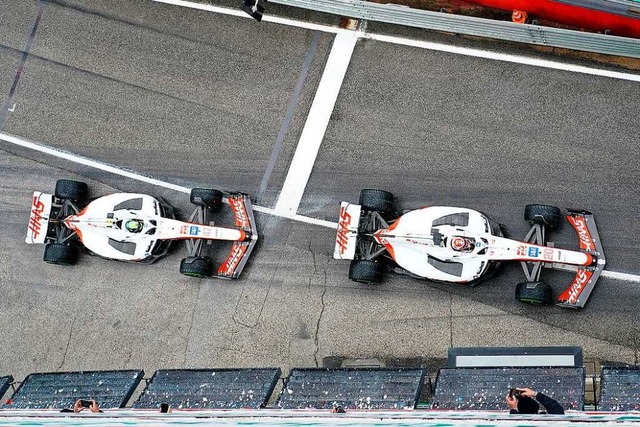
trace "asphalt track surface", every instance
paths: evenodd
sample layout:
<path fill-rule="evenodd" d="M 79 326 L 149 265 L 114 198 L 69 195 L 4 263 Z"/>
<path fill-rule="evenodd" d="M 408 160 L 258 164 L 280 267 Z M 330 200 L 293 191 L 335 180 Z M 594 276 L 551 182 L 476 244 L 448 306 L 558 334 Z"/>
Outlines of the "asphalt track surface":
<path fill-rule="evenodd" d="M 474 288 L 425 282 L 390 276 L 381 287 L 362 286 L 347 280 L 348 263 L 332 260 L 334 230 L 261 212 L 256 215 L 262 238 L 240 281 L 194 280 L 178 275 L 181 249 L 153 266 L 117 263 L 85 255 L 76 267 L 62 268 L 41 263 L 42 248 L 23 244 L 31 196 L 33 190 L 52 191 L 57 178 L 75 178 L 87 181 L 96 196 L 118 191 L 137 191 L 165 197 L 184 213 L 189 211 L 187 194 L 124 177 L 0 141 L 0 309 L 4 316 L 0 332 L 0 373 L 20 378 L 30 372 L 87 369 L 142 368 L 149 373 L 158 368 L 279 366 L 283 368 L 321 366 L 326 357 L 443 358 L 450 346 L 581 345 L 589 358 L 638 364 L 640 337 L 640 282 L 602 278 L 585 309 L 576 311 L 516 304 L 512 287 L 523 278 L 518 265 L 507 266 L 500 277 Z M 25 61 L 1 131 L 184 187 L 202 186 L 259 194 L 268 169 L 273 168 L 258 204 L 274 208 L 330 51 L 335 35 L 150 2 L 5 0 L 0 11 L 0 85 L 7 100 L 20 62 Z M 340 200 L 356 201 L 361 187 L 376 187 L 394 191 L 402 207 L 442 204 L 480 209 L 508 226 L 513 237 L 524 235 L 523 206 L 529 202 L 590 209 L 596 217 L 611 271 L 638 275 L 639 195 L 638 103 L 639 83 L 433 51 L 362 39 L 356 46 L 298 212 L 308 217 L 335 222 Z M 558 294 L 571 280 L 571 273 L 551 271 L 544 276 Z M 557 245 L 575 247 L 577 240 L 568 224 L 553 236 Z M 40 6 L 43 12 L 27 56 L 23 52 Z M 271 157 L 289 114 L 278 157 Z"/>

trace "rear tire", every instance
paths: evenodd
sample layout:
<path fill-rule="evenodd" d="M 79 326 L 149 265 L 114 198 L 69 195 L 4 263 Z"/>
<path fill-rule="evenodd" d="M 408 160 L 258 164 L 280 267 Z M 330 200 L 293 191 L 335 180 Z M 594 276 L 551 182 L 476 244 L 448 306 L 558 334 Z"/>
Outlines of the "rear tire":
<path fill-rule="evenodd" d="M 190 195 L 190 200 L 192 204 L 199 206 L 208 207 L 215 211 L 219 210 L 222 206 L 223 194 L 221 191 L 213 189 L 199 188 L 192 188 Z"/>
<path fill-rule="evenodd" d="M 349 279 L 356 282 L 368 284 L 380 284 L 383 279 L 383 270 L 384 266 L 380 263 L 369 260 L 354 260 L 350 262 Z"/>
<path fill-rule="evenodd" d="M 46 263 L 57 265 L 63 265 L 67 266 L 76 264 L 80 253 L 80 247 L 74 244 L 58 243 L 49 243 L 45 245 L 43 259 Z"/>
<path fill-rule="evenodd" d="M 518 301 L 526 304 L 539 305 L 551 304 L 553 300 L 552 291 L 551 287 L 547 284 L 543 282 L 522 282 L 517 284 L 515 292 L 515 297 Z"/>
<path fill-rule="evenodd" d="M 56 182 L 55 192 L 54 193 L 56 198 L 63 200 L 69 200 L 76 203 L 84 203 L 88 198 L 89 192 L 87 184 L 83 182 L 63 179 Z"/>
<path fill-rule="evenodd" d="M 557 207 L 548 205 L 534 204 L 525 205 L 524 220 L 532 224 L 538 224 L 546 226 L 550 229 L 556 229 L 559 225 L 562 218 L 561 210 Z"/>
<path fill-rule="evenodd" d="M 187 257 L 182 260 L 180 266 L 180 273 L 186 276 L 200 278 L 207 278 L 212 276 L 214 267 L 213 260 L 209 257 Z"/>
<path fill-rule="evenodd" d="M 374 189 L 363 189 L 360 193 L 359 203 L 362 207 L 363 210 L 376 211 L 383 214 L 390 214 L 395 211 L 394 198 L 392 193 L 384 190 Z"/>

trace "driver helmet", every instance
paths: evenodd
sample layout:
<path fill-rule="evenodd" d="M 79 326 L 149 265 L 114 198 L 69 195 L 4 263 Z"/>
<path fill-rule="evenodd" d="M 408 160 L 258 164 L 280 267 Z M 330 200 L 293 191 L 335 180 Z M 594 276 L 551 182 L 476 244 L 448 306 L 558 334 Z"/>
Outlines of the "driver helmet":
<path fill-rule="evenodd" d="M 459 236 L 456 236 L 452 238 L 451 242 L 451 246 L 454 250 L 459 251 L 467 250 L 471 247 L 470 243 L 472 243 L 467 239 L 463 237 Z"/>
<path fill-rule="evenodd" d="M 135 233 L 141 232 L 143 228 L 143 224 L 142 221 L 135 219 L 130 219 L 125 222 L 125 229 L 130 232 Z"/>

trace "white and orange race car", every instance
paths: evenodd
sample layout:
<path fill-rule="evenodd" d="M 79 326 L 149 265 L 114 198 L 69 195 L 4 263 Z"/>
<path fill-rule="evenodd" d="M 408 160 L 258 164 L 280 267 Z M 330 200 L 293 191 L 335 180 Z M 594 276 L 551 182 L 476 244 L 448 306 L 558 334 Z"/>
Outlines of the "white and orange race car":
<path fill-rule="evenodd" d="M 559 264 L 576 266 L 577 270 L 573 283 L 557 298 L 558 305 L 571 308 L 583 308 L 605 265 L 604 254 L 592 213 L 584 211 L 568 211 L 567 219 L 578 233 L 579 250 L 570 250 L 553 247 L 547 240 L 547 232 L 557 227 L 562 219 L 561 210 L 555 206 L 543 205 L 526 205 L 524 217 L 532 226 L 522 242 L 503 237 L 503 227 L 482 213 L 471 209 L 439 206 L 426 207 L 397 215 L 392 193 L 383 190 L 367 189 L 361 191 L 359 205 L 342 202 L 334 254 L 334 259 L 352 259 L 348 276 L 353 281 L 372 284 L 380 284 L 385 270 L 440 282 L 474 284 L 491 277 L 502 261 L 520 261 L 527 280 L 516 285 L 516 299 L 524 303 L 543 304 L 552 302 L 552 291 L 549 285 L 540 281 L 541 268 Z"/>
<path fill-rule="evenodd" d="M 34 191 L 26 241 L 30 244 L 44 244 L 44 261 L 51 264 L 70 265 L 75 264 L 83 247 L 90 252 L 102 257 L 115 260 L 151 263 L 166 255 L 173 240 L 185 240 L 188 256 L 181 261 L 180 272 L 185 275 L 195 277 L 237 278 L 242 271 L 258 239 L 251 203 L 247 195 L 239 193 L 225 194 L 215 189 L 195 188 L 191 191 L 190 201 L 197 206 L 186 222 L 175 219 L 175 211 L 166 201 L 143 194 L 131 193 L 117 193 L 97 198 L 89 202 L 87 183 L 69 180 L 57 180 L 54 195 Z M 205 243 L 212 241 L 229 241 L 231 248 L 228 255 L 216 270 L 213 258 L 205 252 Z M 220 227 L 213 224 L 212 216 L 226 204 L 231 207 L 236 227 Z"/>

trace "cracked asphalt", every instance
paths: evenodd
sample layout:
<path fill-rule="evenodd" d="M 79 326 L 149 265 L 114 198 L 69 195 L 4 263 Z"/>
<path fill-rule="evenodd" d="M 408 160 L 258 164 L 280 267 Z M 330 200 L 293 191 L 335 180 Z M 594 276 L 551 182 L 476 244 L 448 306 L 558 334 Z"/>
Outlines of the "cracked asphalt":
<path fill-rule="evenodd" d="M 42 248 L 23 243 L 32 191 L 52 191 L 58 177 L 88 181 L 93 196 L 119 191 L 143 192 L 167 198 L 184 216 L 190 212 L 187 196 L 0 142 L 0 308 L 5 320 L 0 327 L 0 375 L 11 374 L 20 379 L 31 372 L 141 368 L 150 376 L 156 369 L 192 367 L 314 367 L 336 358 L 443 358 L 451 346 L 522 346 L 581 345 L 589 358 L 638 364 L 640 284 L 603 278 L 585 310 L 569 311 L 554 307 L 532 308 L 513 301 L 513 286 L 522 279 L 519 265 L 507 266 L 501 276 L 475 288 L 428 283 L 391 275 L 378 287 L 358 285 L 347 280 L 348 263 L 332 260 L 334 230 L 256 213 L 261 239 L 240 281 L 195 280 L 178 275 L 182 247 L 152 266 L 118 263 L 84 255 L 75 267 L 63 268 L 41 263 Z M 300 208 L 300 214 L 335 222 L 340 200 L 356 201 L 361 187 L 380 187 L 394 192 L 403 208 L 445 203 L 484 210 L 519 236 L 527 231 L 521 215 L 525 203 L 540 202 L 589 209 L 596 215 L 611 270 L 639 275 L 637 259 L 639 226 L 637 211 L 640 196 L 637 110 L 640 88 L 636 83 L 402 47 L 368 40 L 358 42 Z M 314 32 L 141 1 L 136 2 L 63 0 L 47 2 L 2 131 L 180 185 L 258 192 Z M 322 33 L 261 205 L 272 207 L 281 188 L 334 38 Z M 38 8 L 38 1 L 4 0 L 0 15 L 0 87 L 9 92 Z M 547 272 L 546 278 L 557 293 L 572 279 L 567 272 Z M 558 245 L 573 247 L 577 240 L 567 225 L 553 237 Z"/>

